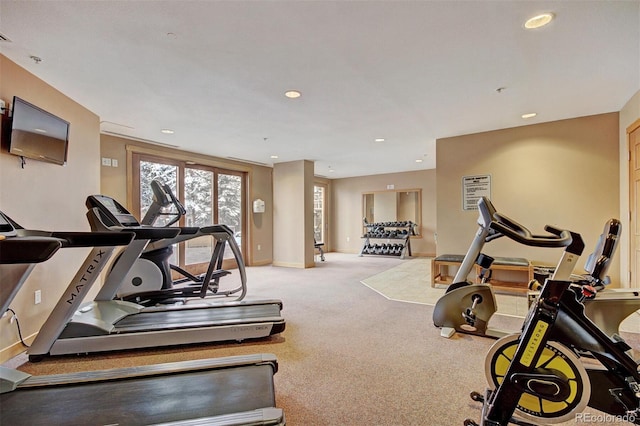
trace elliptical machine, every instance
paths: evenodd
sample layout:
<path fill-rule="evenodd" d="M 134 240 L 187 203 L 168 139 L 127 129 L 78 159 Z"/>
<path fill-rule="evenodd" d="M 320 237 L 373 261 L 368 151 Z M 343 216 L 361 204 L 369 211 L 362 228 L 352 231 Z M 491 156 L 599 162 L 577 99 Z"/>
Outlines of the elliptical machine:
<path fill-rule="evenodd" d="M 221 245 L 211 258 L 209 267 L 206 273 L 195 275 L 169 261 L 173 253 L 172 245 L 154 244 L 141 255 L 141 259 L 146 259 L 155 264 L 162 274 L 162 285 L 160 290 L 168 290 L 180 285 L 198 286 L 203 287 L 204 282 L 208 282 L 207 289 L 209 295 L 223 295 L 220 286 L 220 279 L 232 272 L 222 269 L 222 264 L 227 242 L 230 242 L 232 238 L 217 238 L 216 243 Z M 177 223 L 186 213 L 186 209 L 177 198 L 169 186 L 157 179 L 153 179 L 150 184 L 153 194 L 152 202 L 140 223 L 144 226 L 156 226 L 169 227 Z M 181 240 L 193 239 L 203 235 L 208 235 L 215 229 L 211 227 L 199 228 L 197 232 Z M 125 284 L 122 293 L 130 292 L 139 293 L 139 289 L 126 288 L 130 285 Z M 174 280 L 171 271 L 177 272 L 180 277 Z M 158 225 L 158 220 L 163 217 L 167 217 L 163 224 Z M 227 291 L 224 295 L 233 294 L 237 291 Z M 127 279 L 125 283 L 131 283 Z"/>
<path fill-rule="evenodd" d="M 225 225 L 212 225 L 204 227 L 179 227 L 180 233 L 176 237 L 151 241 L 124 277 L 118 288 L 112 294 L 112 289 L 104 286 L 97 296 L 99 300 L 109 300 L 115 298 L 145 306 L 160 304 L 186 303 L 188 299 L 211 297 L 220 297 L 227 301 L 241 301 L 247 293 L 247 282 L 245 266 L 240 250 L 233 236 L 233 231 Z M 210 236 L 216 241 L 206 273 L 200 276 L 195 276 L 174 265 L 170 265 L 169 259 L 173 253 L 172 245 L 202 236 Z M 100 230 L 104 227 L 143 227 L 127 209 L 112 198 L 104 195 L 92 195 L 87 198 L 86 205 L 88 209 L 87 216 L 93 230 Z M 152 186 L 154 193 L 154 201 L 145 218 L 151 223 L 165 212 L 161 211 L 169 202 L 177 207 L 177 213 L 167 213 L 176 217 L 168 222 L 173 225 L 179 218 L 184 209 L 167 186 L 155 180 Z M 238 266 L 239 284 L 228 288 L 222 288 L 219 279 L 232 273 L 222 268 L 225 251 L 228 246 L 231 250 Z M 186 278 L 175 284 L 171 277 L 171 269 L 179 272 Z M 118 257 L 111 269 L 118 264 Z"/>
<path fill-rule="evenodd" d="M 583 296 L 580 288 L 571 281 L 555 277 L 546 281 L 539 295 L 531 307 L 521 332 L 501 338 L 490 349 L 485 362 L 485 372 L 490 386 L 483 394 L 471 392 L 472 399 L 483 403 L 480 424 L 468 418 L 463 424 L 467 426 L 505 426 L 511 423 L 525 425 L 562 422 L 580 417 L 587 405 L 624 421 L 640 425 L 640 367 L 630 354 L 630 347 L 621 337 L 608 335 L 586 316 L 584 306 L 580 301 Z M 571 241 L 559 263 L 555 274 L 570 272 L 584 246 L 580 234 L 570 233 Z M 534 239 L 525 236 L 523 244 L 536 245 Z M 507 235 L 517 233 L 515 229 L 506 228 L 501 231 Z M 588 362 L 583 362 L 583 356 L 588 356 Z M 562 231 L 563 236 L 569 231 Z"/>

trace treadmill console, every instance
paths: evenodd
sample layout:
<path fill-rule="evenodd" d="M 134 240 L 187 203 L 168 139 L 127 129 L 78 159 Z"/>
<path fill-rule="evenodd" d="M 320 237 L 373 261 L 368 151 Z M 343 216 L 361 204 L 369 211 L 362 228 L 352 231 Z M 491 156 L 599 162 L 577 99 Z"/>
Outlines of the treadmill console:
<path fill-rule="evenodd" d="M 139 226 L 141 225 L 134 216 L 128 211 L 122 205 L 112 198 L 104 195 L 90 195 L 86 201 L 86 207 L 89 209 L 97 208 L 102 216 L 110 219 L 115 225 L 119 225 L 124 227 Z"/>

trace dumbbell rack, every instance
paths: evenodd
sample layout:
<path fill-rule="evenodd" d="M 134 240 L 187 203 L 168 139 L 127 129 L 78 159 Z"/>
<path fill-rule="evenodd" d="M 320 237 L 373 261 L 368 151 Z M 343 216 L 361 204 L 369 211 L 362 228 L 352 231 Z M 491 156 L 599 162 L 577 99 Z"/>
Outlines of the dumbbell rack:
<path fill-rule="evenodd" d="M 359 256 L 368 255 L 378 255 L 399 257 L 403 259 L 407 256 L 411 256 L 410 237 L 416 233 L 414 229 L 416 224 L 411 221 L 384 222 L 370 223 L 364 218 L 365 232 L 363 236 L 364 242 Z M 386 242 L 376 242 L 372 243 L 372 240 L 386 240 Z M 392 244 L 391 240 L 398 240 Z"/>

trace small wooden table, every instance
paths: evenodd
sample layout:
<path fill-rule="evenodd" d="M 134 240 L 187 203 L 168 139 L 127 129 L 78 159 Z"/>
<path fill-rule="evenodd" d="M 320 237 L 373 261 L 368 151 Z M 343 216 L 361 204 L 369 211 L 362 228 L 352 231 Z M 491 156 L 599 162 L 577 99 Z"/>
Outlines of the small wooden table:
<path fill-rule="evenodd" d="M 491 278 L 489 282 L 497 292 L 506 292 L 511 293 L 526 294 L 528 290 L 528 284 L 533 278 L 534 268 L 529 260 L 522 258 L 500 257 L 495 257 L 491 268 Z M 431 286 L 434 287 L 438 284 L 448 285 L 452 283 L 455 276 L 454 270 L 459 268 L 464 258 L 464 255 L 445 254 L 432 259 L 432 275 Z M 481 282 L 479 276 L 482 268 L 478 265 L 475 265 L 475 283 Z"/>

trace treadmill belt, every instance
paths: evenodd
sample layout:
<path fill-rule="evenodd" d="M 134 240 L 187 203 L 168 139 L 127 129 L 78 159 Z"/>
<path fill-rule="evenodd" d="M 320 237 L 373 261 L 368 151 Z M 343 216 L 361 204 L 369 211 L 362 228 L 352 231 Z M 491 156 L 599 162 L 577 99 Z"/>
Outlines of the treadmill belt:
<path fill-rule="evenodd" d="M 142 312 L 134 315 L 129 315 L 119 321 L 115 325 L 117 332 L 132 332 L 144 330 L 158 330 L 172 328 L 186 328 L 196 326 L 212 325 L 217 323 L 226 324 L 238 324 L 262 320 L 280 316 L 280 306 L 275 305 L 245 305 L 223 308 L 210 308 L 172 309 Z"/>
<path fill-rule="evenodd" d="M 273 383 L 273 369 L 270 364 L 200 371 L 84 384 L 49 386 L 41 388 L 24 388 L 0 395 L 0 425 L 21 425 L 143 425 L 236 413 L 275 406 L 275 397 Z"/>

